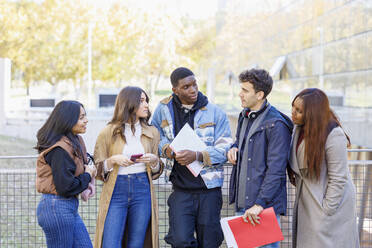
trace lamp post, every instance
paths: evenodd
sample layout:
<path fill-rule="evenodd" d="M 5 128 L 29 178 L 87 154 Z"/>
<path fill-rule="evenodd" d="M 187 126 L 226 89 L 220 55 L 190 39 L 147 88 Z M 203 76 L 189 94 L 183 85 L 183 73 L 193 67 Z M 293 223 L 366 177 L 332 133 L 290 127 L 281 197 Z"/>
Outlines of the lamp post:
<path fill-rule="evenodd" d="M 91 22 L 89 22 L 88 29 L 88 108 L 91 108 L 92 106 L 92 35 L 93 25 L 95 25 Z"/>

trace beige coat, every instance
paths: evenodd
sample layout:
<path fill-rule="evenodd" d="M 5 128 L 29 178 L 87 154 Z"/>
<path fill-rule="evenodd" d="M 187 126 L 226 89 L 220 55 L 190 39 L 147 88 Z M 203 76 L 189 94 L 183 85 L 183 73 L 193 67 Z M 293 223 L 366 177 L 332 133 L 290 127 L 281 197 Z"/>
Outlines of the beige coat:
<path fill-rule="evenodd" d="M 327 138 L 325 146 L 325 157 L 322 163 L 322 168 L 319 182 L 313 181 L 305 176 L 307 172 L 307 167 L 304 163 L 304 153 L 305 149 L 304 142 L 301 143 L 296 154 L 297 141 L 299 136 L 300 127 L 295 127 L 291 149 L 291 168 L 296 174 L 296 197 L 293 216 L 293 247 L 306 248 L 326 248 L 330 247 L 345 248 L 354 248 L 359 247 L 359 243 L 356 219 L 356 198 L 355 187 L 351 179 L 347 162 L 347 140 L 343 131 L 340 127 L 334 128 L 330 133 Z"/>
<path fill-rule="evenodd" d="M 114 140 L 112 137 L 114 126 L 112 125 L 107 125 L 100 133 L 96 142 L 94 153 L 94 157 L 97 168 L 97 179 L 105 181 L 104 182 L 99 202 L 99 207 L 94 244 L 94 248 L 100 248 L 102 244 L 102 240 L 105 221 L 118 173 L 119 166 L 115 164 L 113 170 L 105 180 L 103 175 L 103 162 L 105 160 L 113 155 L 122 154 L 125 142 L 120 136 Z M 151 192 L 151 201 L 152 205 L 151 222 L 148 227 L 146 235 L 144 247 L 149 248 L 159 248 L 158 227 L 158 213 L 155 193 L 152 180 L 158 178 L 162 172 L 163 168 L 163 164 L 161 163 L 160 170 L 157 174 L 152 173 L 150 167 L 147 168 L 147 172 L 150 184 Z M 160 140 L 160 136 L 157 129 L 152 126 L 142 126 L 141 142 L 144 147 L 145 153 L 158 154 L 158 145 Z M 125 247 L 126 238 L 124 238 L 122 247 Z"/>

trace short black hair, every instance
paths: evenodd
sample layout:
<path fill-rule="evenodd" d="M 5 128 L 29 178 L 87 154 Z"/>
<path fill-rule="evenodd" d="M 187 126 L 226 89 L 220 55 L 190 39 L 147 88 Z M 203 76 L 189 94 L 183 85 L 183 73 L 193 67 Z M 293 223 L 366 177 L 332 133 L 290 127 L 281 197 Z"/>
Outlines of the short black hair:
<path fill-rule="evenodd" d="M 253 84 L 253 87 L 256 93 L 260 91 L 264 91 L 264 97 L 266 98 L 269 93 L 271 92 L 273 84 L 273 82 L 272 78 L 266 70 L 260 69 L 249 69 L 251 70 L 246 70 L 242 72 L 239 76 L 239 80 L 241 83 L 246 82 Z"/>
<path fill-rule="evenodd" d="M 194 74 L 190 69 L 183 67 L 179 67 L 172 72 L 170 76 L 171 83 L 173 87 L 177 87 L 178 83 L 179 83 L 178 81 L 189 76 L 195 75 Z"/>

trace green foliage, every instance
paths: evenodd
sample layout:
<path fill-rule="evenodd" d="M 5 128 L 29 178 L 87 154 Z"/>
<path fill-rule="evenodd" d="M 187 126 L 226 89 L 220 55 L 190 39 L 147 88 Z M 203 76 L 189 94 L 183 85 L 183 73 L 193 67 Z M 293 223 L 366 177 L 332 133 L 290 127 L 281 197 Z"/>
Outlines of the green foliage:
<path fill-rule="evenodd" d="M 161 12 L 132 8 L 124 1 L 117 2 L 108 8 L 99 9 L 87 1 L 63 0 L 64 1 L 48 0 L 38 2 L 22 0 L 18 1 L 0 0 L 0 57 L 6 57 L 11 59 L 13 76 L 19 75 L 27 87 L 31 82 L 46 81 L 54 85 L 62 81 L 82 84 L 87 78 L 88 68 L 88 31 L 90 24 L 92 28 L 92 79 L 107 82 L 130 82 L 146 86 L 147 90 L 163 76 L 167 76 L 178 65 L 193 67 L 205 61 L 212 53 L 214 49 L 215 33 L 211 23 L 206 24 L 201 21 L 185 22 L 179 17 L 168 16 Z"/>

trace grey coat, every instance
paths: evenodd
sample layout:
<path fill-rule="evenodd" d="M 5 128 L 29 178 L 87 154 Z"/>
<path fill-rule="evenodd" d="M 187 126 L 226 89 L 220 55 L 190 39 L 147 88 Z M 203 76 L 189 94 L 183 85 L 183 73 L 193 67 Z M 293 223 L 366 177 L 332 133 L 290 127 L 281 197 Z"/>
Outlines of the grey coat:
<path fill-rule="evenodd" d="M 351 179 L 347 162 L 347 140 L 343 131 L 340 127 L 334 128 L 328 135 L 325 146 L 325 157 L 322 163 L 322 168 L 319 182 L 313 181 L 306 177 L 307 167 L 304 163 L 304 153 L 305 149 L 304 142 L 301 143 L 296 154 L 296 148 L 299 135 L 300 127 L 296 126 L 293 133 L 291 148 L 291 156 L 290 161 L 292 170 L 296 173 L 296 197 L 293 216 L 293 247 L 306 248 L 326 248 L 330 247 L 347 248 L 359 248 L 359 243 L 356 219 L 356 198 L 355 187 Z"/>

